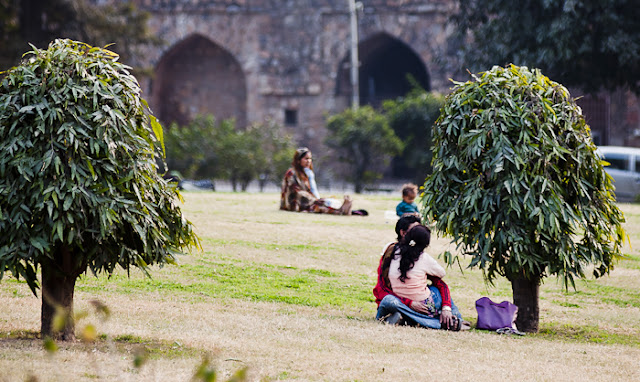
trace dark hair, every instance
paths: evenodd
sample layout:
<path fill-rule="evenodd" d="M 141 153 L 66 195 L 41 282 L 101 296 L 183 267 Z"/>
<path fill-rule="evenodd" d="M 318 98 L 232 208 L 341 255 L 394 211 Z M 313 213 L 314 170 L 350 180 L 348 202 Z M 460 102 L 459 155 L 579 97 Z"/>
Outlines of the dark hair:
<path fill-rule="evenodd" d="M 296 150 L 293 157 L 292 162 L 292 166 L 299 176 L 306 180 L 307 178 L 303 168 L 300 163 L 301 159 L 303 159 L 306 155 L 310 153 L 310 150 L 306 147 L 301 147 Z M 309 169 L 313 170 L 313 165 L 311 164 Z"/>
<path fill-rule="evenodd" d="M 407 272 L 412 269 L 415 263 L 419 258 L 425 248 L 429 245 L 431 232 L 427 226 L 419 225 L 410 229 L 403 238 L 396 246 L 395 256 L 400 256 L 400 264 L 399 268 L 401 275 L 398 279 L 403 283 L 407 278 Z"/>
<path fill-rule="evenodd" d="M 417 185 L 416 185 L 412 183 L 407 183 L 402 186 L 402 195 L 403 197 L 407 196 L 411 194 L 416 194 L 417 196 L 418 189 Z"/>
<path fill-rule="evenodd" d="M 397 235 L 397 239 L 399 242 L 402 238 L 400 231 L 407 231 L 410 225 L 414 223 L 421 223 L 420 217 L 416 214 L 412 214 L 408 213 L 402 215 L 398 220 L 395 227 L 395 231 Z"/>

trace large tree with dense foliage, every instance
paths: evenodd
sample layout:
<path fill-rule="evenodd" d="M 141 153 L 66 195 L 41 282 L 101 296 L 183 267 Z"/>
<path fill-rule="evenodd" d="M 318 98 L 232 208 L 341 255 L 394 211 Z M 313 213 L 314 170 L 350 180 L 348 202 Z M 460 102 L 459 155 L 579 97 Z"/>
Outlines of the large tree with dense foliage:
<path fill-rule="evenodd" d="M 471 256 L 470 267 L 480 267 L 489 281 L 500 275 L 512 282 L 514 303 L 519 307 L 517 324 L 521 331 L 538 331 L 538 293 L 541 280 L 546 276 L 557 275 L 566 285 L 575 287 L 574 278 L 583 278 L 590 269 L 596 278 L 606 274 L 613 268 L 614 260 L 619 257 L 625 234 L 621 226 L 625 219 L 615 203 L 614 189 L 591 140 L 588 128 L 578 106 L 564 87 L 543 75 L 539 71 L 513 66 L 497 67 L 473 77 L 472 81 L 456 84 L 451 94 L 447 96 L 442 112 L 434 127 L 434 172 L 425 182 L 422 203 L 429 217 L 435 220 L 437 229 L 452 236 L 461 254 Z M 447 261 L 452 262 L 456 257 L 446 254 Z"/>
<path fill-rule="evenodd" d="M 338 159 L 346 164 L 348 168 L 348 174 L 346 178 L 354 183 L 356 193 L 361 193 L 366 184 L 379 178 L 384 167 L 388 164 L 390 157 L 399 154 L 403 148 L 403 144 L 389 126 L 386 118 L 381 114 L 377 112 L 370 106 L 364 106 L 356 110 L 348 109 L 329 118 L 327 124 L 328 134 L 325 143 L 338 154 Z"/>
<path fill-rule="evenodd" d="M 495 65 L 513 64 L 539 68 L 546 74 L 568 86 L 577 86 L 588 91 L 628 87 L 637 92 L 640 90 L 640 6 L 636 0 L 529 0 L 523 1 L 501 0 L 479 0 L 463 1 L 459 0 L 458 13 L 454 18 L 462 39 L 472 38 L 462 46 L 464 65 L 474 72 Z"/>
<path fill-rule="evenodd" d="M 42 300 L 41 333 L 71 340 L 74 336 L 73 298 L 76 279 L 85 272 L 111 274 L 118 265 L 127 270 L 136 267 L 148 273 L 149 265 L 171 263 L 183 248 L 199 244 L 190 224 L 180 212 L 178 191 L 160 177 L 156 160 L 162 153 L 162 128 L 149 112 L 136 79 L 112 52 L 69 40 L 54 40 L 45 51 L 34 48 L 20 65 L 4 73 L 0 96 L 0 233 L 0 279 L 6 271 L 18 278 L 23 277 L 35 294 L 38 287 L 37 271 L 41 271 Z M 59 332 L 51 326 L 57 308 L 66 314 L 66 326 Z"/>
<path fill-rule="evenodd" d="M 55 38 L 67 38 L 83 41 L 95 46 L 104 46 L 108 44 L 115 44 L 109 48 L 121 56 L 121 60 L 135 66 L 138 48 L 144 45 L 161 43 L 159 39 L 151 34 L 147 28 L 148 13 L 137 9 L 133 1 L 119 1 L 73 0 L 0 0 L 0 71 L 18 63 L 21 55 L 28 47 L 28 43 L 38 46 L 46 46 Z"/>
<path fill-rule="evenodd" d="M 383 104 L 383 110 L 390 126 L 405 145 L 403 152 L 392 161 L 394 175 L 411 178 L 421 184 L 431 171 L 431 130 L 432 126 L 439 116 L 439 111 L 444 101 L 444 97 L 438 94 L 428 92 L 421 88 L 416 87 L 405 96 L 392 100 L 386 100 Z"/>

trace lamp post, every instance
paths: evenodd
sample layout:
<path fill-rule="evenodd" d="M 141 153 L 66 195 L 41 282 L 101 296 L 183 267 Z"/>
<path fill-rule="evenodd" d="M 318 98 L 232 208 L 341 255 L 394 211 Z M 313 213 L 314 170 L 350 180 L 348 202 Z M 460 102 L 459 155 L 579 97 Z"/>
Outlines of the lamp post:
<path fill-rule="evenodd" d="M 351 56 L 350 74 L 352 97 L 352 108 L 355 112 L 359 106 L 360 101 L 359 98 L 359 77 L 358 70 L 359 66 L 358 49 L 358 28 L 357 13 L 358 9 L 362 9 L 362 3 L 354 0 L 348 0 L 350 16 L 350 48 Z"/>

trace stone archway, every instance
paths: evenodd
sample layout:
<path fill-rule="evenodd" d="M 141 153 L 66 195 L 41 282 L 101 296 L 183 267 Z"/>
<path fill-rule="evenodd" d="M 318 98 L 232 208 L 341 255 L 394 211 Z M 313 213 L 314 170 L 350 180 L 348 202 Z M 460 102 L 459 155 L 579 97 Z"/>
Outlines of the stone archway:
<path fill-rule="evenodd" d="M 430 81 L 428 73 L 422 60 L 407 44 L 385 33 L 378 33 L 359 43 L 359 60 L 361 64 L 359 71 L 359 89 L 360 105 L 368 104 L 378 108 L 384 99 L 393 99 L 405 95 L 413 88 L 406 75 L 412 76 L 417 83 L 426 90 L 430 90 Z M 350 96 L 351 92 L 350 87 L 349 54 L 340 63 L 340 67 L 336 85 L 336 95 Z"/>
<path fill-rule="evenodd" d="M 245 128 L 247 120 L 247 96 L 245 75 L 239 63 L 228 51 L 201 35 L 193 35 L 178 43 L 163 55 L 156 67 L 155 75 L 152 85 L 152 105 L 155 113 L 164 124 L 175 122 L 184 126 L 198 114 L 213 114 L 218 120 L 232 118 L 236 119 L 236 127 Z"/>

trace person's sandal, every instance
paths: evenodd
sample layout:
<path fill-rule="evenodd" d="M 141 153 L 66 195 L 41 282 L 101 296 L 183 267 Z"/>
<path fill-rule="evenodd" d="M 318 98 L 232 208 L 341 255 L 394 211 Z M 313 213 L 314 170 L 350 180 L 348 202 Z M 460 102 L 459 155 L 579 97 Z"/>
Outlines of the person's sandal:
<path fill-rule="evenodd" d="M 522 332 L 521 332 L 514 328 L 508 327 L 503 327 L 505 328 L 500 328 L 495 331 L 499 334 L 505 334 L 510 335 L 512 334 L 516 335 L 523 336 L 526 334 Z"/>

